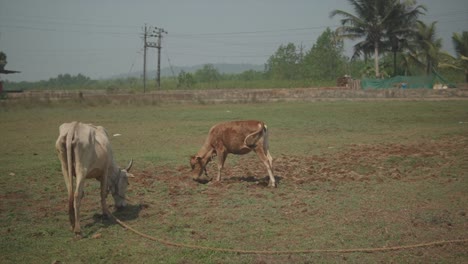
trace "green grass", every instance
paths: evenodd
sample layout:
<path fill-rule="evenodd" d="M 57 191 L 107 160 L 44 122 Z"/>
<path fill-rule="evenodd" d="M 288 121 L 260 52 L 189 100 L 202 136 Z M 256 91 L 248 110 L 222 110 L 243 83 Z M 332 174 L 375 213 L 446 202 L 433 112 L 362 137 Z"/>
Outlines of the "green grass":
<path fill-rule="evenodd" d="M 466 244 L 380 253 L 263 255 L 233 254 L 169 247 L 142 238 L 109 221 L 101 220 L 96 214 L 100 213 L 97 181 L 87 180 L 82 207 L 82 225 L 85 238 L 76 242 L 69 227 L 66 209 L 66 192 L 54 146 L 60 123 L 76 120 L 102 125 L 108 130 L 117 163 L 123 166 L 133 157 L 136 178 L 131 182 L 128 194 L 132 205 L 118 216 L 136 228 L 151 235 L 180 243 L 252 250 L 340 249 L 345 248 L 393 246 L 447 239 L 468 238 L 466 229 L 468 196 L 467 125 L 468 101 L 410 102 L 395 101 L 363 102 L 336 102 L 193 105 L 89 105 L 53 103 L 5 106 L 0 107 L 0 178 L 0 249 L 3 263 L 124 263 L 305 263 L 338 262 L 364 263 L 387 262 L 434 262 L 459 263 L 468 261 Z M 253 154 L 241 157 L 229 156 L 221 184 L 199 185 L 189 178 L 188 159 L 202 144 L 210 127 L 217 122 L 237 119 L 260 119 L 266 122 L 270 130 L 270 150 L 274 160 L 275 175 L 281 179 L 277 190 L 265 187 L 266 171 Z M 216 166 L 213 162 L 208 170 L 213 175 Z"/>

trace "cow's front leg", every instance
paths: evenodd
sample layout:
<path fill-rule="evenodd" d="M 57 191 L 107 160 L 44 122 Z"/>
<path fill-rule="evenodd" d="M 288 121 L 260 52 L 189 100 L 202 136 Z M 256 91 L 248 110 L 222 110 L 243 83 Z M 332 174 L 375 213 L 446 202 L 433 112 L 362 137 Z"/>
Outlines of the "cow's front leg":
<path fill-rule="evenodd" d="M 104 219 L 105 218 L 111 218 L 111 214 L 108 207 L 107 208 L 106 200 L 108 193 L 108 186 L 106 182 L 106 180 L 102 180 L 100 186 L 101 184 L 101 205 Z"/>
<path fill-rule="evenodd" d="M 218 170 L 217 181 L 219 182 L 221 179 L 221 171 L 224 167 L 224 164 L 228 154 L 226 151 L 222 151 L 220 155 L 218 155 Z"/>

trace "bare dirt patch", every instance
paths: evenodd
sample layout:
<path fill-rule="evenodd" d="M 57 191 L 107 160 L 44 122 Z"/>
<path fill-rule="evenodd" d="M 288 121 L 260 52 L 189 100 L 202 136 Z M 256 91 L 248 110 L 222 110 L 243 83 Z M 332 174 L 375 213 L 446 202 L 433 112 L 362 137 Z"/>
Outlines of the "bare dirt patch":
<path fill-rule="evenodd" d="M 313 182 L 324 182 L 343 183 L 357 181 L 374 181 L 381 182 L 389 180 L 416 181 L 431 178 L 439 178 L 447 176 L 446 171 L 460 161 L 454 160 L 460 153 L 468 151 L 468 141 L 464 136 L 439 140 L 424 141 L 407 144 L 352 145 L 343 150 L 321 155 L 306 156 L 276 155 L 273 160 L 275 177 L 280 180 L 280 184 L 303 184 Z M 253 186 L 263 186 L 268 183 L 265 167 L 260 163 L 254 154 L 237 157 L 235 164 L 227 165 L 222 172 L 222 179 L 221 183 L 211 182 L 210 185 L 219 188 L 226 188 L 230 185 L 239 182 L 246 182 Z M 145 187 L 150 187 L 158 182 L 165 182 L 171 186 L 169 190 L 169 194 L 179 194 L 183 188 L 192 188 L 198 184 L 191 181 L 189 176 L 190 170 L 189 166 L 181 165 L 175 168 L 165 167 L 158 167 L 138 172 L 135 181 Z M 209 164 L 208 172 L 211 177 L 217 174 L 216 161 Z"/>

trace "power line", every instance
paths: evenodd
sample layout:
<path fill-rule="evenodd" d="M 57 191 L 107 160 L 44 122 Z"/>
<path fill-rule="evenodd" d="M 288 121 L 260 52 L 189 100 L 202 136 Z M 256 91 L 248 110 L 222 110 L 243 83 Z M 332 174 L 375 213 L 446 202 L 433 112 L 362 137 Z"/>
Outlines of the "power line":
<path fill-rule="evenodd" d="M 0 28 L 6 28 L 30 30 L 48 32 L 72 33 L 80 33 L 93 34 L 104 35 L 125 36 L 139 35 L 137 33 L 133 32 L 124 32 L 118 31 L 120 32 L 102 31 L 78 30 L 74 29 L 66 29 L 48 28 L 44 28 L 31 26 L 11 25 L 6 24 L 2 24 L 1 23 Z"/>
<path fill-rule="evenodd" d="M 241 35 L 250 34 L 271 33 L 278 33 L 282 32 L 299 31 L 309 30 L 322 29 L 329 27 L 331 28 L 338 27 L 338 25 L 334 25 L 332 26 L 328 25 L 326 26 L 305 27 L 299 28 L 280 29 L 270 30 L 264 30 L 250 31 L 228 32 L 222 32 L 200 33 L 174 33 L 170 35 L 177 37 L 196 36 L 206 37 L 204 36 L 211 36 L 232 35 Z"/>
<path fill-rule="evenodd" d="M 52 17 L 38 16 L 13 16 L 5 15 L 0 18 L 0 20 L 5 19 L 3 20 L 11 22 L 16 20 L 15 24 L 22 23 L 29 23 L 27 24 L 33 23 L 34 25 L 41 24 L 51 24 L 73 26 L 90 26 L 94 27 L 115 28 L 125 28 L 134 29 L 138 26 L 130 25 L 121 25 L 123 24 L 117 25 L 114 21 L 110 21 L 106 24 L 96 23 L 90 23 L 90 19 L 79 19 L 77 23 L 71 19 L 67 18 Z"/>
<path fill-rule="evenodd" d="M 166 48 L 165 52 L 168 62 L 169 65 L 172 73 L 173 78 L 176 78 L 174 70 L 172 65 L 168 54 L 167 50 Z"/>
<path fill-rule="evenodd" d="M 208 54 L 192 53 L 176 52 L 172 52 L 171 54 L 188 56 L 203 57 L 210 57 L 214 58 L 218 57 L 233 58 L 246 58 L 255 57 L 259 58 L 272 56 L 270 55 L 272 54 L 258 55 L 220 55 Z"/>

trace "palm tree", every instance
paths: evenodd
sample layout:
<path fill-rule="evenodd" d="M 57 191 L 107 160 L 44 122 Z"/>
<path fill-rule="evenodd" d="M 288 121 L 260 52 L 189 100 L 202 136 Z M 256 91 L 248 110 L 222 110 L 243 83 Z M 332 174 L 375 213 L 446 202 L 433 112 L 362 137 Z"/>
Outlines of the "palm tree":
<path fill-rule="evenodd" d="M 356 15 L 340 10 L 335 10 L 330 13 L 331 18 L 337 15 L 344 17 L 341 21 L 342 26 L 337 29 L 338 34 L 343 38 L 353 39 L 365 39 L 354 46 L 354 50 L 353 59 L 361 55 L 370 55 L 373 50 L 376 77 L 379 77 L 379 50 L 387 48 L 390 41 L 395 43 L 395 37 L 391 40 L 390 36 L 398 36 L 403 36 L 402 32 L 409 28 L 410 22 L 413 22 L 418 15 L 422 14 L 421 9 L 426 9 L 422 6 L 415 6 L 415 2 L 411 0 L 406 1 L 402 3 L 398 0 L 347 0 L 355 11 Z"/>
<path fill-rule="evenodd" d="M 419 16 L 420 15 L 425 13 L 422 11 L 427 11 L 426 7 L 422 5 L 416 5 L 416 1 L 412 0 L 408 0 L 399 3 L 395 9 L 395 15 L 391 21 L 387 33 L 387 39 L 386 43 L 387 50 L 393 52 L 393 74 L 396 75 L 397 73 L 397 52 L 410 48 L 410 44 L 408 40 L 409 39 L 416 34 L 414 28 Z"/>
<path fill-rule="evenodd" d="M 452 40 L 457 54 L 459 67 L 463 69 L 465 73 L 465 82 L 467 82 L 468 84 L 468 31 L 463 31 L 463 33 L 462 34 L 454 33 L 452 37 Z"/>
<path fill-rule="evenodd" d="M 417 21 L 416 25 L 417 27 L 417 32 L 412 41 L 414 46 L 413 52 L 410 55 L 414 61 L 424 67 L 427 75 L 431 74 L 433 68 L 438 66 L 439 59 L 441 55 L 442 39 L 436 37 L 436 26 L 437 20 L 428 25 L 421 21 Z"/>

